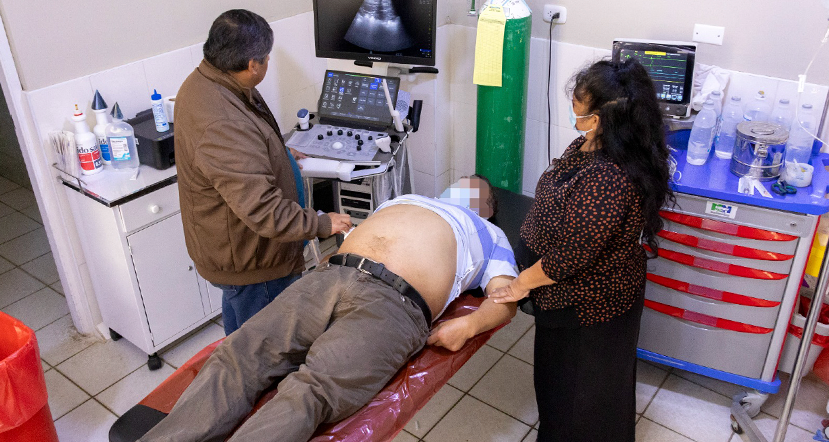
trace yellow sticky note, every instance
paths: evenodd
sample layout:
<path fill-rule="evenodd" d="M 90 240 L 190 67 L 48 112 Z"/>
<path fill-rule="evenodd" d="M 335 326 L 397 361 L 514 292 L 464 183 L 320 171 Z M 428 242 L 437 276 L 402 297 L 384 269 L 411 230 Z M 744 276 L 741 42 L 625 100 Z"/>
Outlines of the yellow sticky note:
<path fill-rule="evenodd" d="M 481 12 L 478 22 L 475 55 L 475 64 L 473 74 L 473 84 L 502 87 L 502 64 L 504 45 L 504 35 L 506 20 L 505 12 L 502 7 L 490 5 Z"/>

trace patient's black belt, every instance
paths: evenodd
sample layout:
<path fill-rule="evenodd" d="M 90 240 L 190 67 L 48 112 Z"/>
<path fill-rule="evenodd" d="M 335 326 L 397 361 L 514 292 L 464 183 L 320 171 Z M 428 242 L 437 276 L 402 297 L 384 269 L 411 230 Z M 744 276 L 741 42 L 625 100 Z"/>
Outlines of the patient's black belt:
<path fill-rule="evenodd" d="M 390 271 L 382 264 L 355 254 L 335 254 L 327 261 L 331 264 L 355 268 L 363 272 L 371 275 L 389 285 L 404 296 L 409 298 L 421 309 L 426 320 L 427 324 L 431 325 L 432 321 L 431 311 L 427 303 L 417 291 L 407 282 L 401 277 Z"/>

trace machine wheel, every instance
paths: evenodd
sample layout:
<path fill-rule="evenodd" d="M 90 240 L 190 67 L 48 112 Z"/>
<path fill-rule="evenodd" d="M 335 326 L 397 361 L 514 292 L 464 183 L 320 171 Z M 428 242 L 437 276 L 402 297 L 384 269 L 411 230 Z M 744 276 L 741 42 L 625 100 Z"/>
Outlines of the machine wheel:
<path fill-rule="evenodd" d="M 745 397 L 740 402 L 740 404 L 746 412 L 749 417 L 752 418 L 756 417 L 760 412 L 762 406 L 768 398 L 770 394 L 760 392 L 755 390 L 755 391 L 747 393 Z"/>
<path fill-rule="evenodd" d="M 148 358 L 148 363 L 147 363 L 149 370 L 156 370 L 162 367 L 162 361 L 160 357 L 159 357 L 157 353 L 152 354 L 154 355 L 149 355 Z"/>
<path fill-rule="evenodd" d="M 739 434 L 737 435 L 743 434 L 743 430 L 739 424 L 736 420 L 733 415 L 730 416 L 731 420 L 731 428 L 734 433 Z"/>
<path fill-rule="evenodd" d="M 120 334 L 110 328 L 109 330 L 111 337 L 113 341 L 117 341 L 121 339 L 122 337 Z"/>

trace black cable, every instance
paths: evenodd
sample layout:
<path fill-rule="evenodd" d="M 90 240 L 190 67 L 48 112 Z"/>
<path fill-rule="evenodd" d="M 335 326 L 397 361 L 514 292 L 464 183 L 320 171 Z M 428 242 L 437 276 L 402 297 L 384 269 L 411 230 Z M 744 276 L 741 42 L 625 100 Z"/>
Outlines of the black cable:
<path fill-rule="evenodd" d="M 552 30 L 554 21 L 560 17 L 560 13 L 555 13 L 552 17 L 550 22 L 549 35 L 548 60 L 547 92 L 547 113 L 548 119 L 547 142 L 547 160 L 548 168 L 551 161 L 551 106 L 550 91 L 551 75 L 552 53 Z"/>

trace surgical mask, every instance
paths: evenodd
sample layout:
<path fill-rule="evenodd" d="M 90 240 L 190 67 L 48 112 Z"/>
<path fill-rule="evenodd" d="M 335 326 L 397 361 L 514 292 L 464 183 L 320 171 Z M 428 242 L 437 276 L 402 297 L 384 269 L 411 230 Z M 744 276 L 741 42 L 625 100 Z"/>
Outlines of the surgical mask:
<path fill-rule="evenodd" d="M 473 198 L 478 199 L 479 197 L 479 189 L 475 188 L 473 189 L 462 187 L 457 184 L 454 184 L 445 190 L 438 198 L 442 201 L 454 205 L 460 206 L 471 210 L 476 214 L 480 215 L 478 208 L 470 207 L 472 206 L 471 202 Z"/>
<path fill-rule="evenodd" d="M 577 120 L 580 118 L 587 118 L 592 116 L 595 114 L 592 114 L 581 116 L 576 115 L 571 101 L 569 107 L 569 118 L 571 126 L 582 136 L 584 136 L 595 129 L 591 129 L 587 131 L 580 130 L 576 126 Z"/>

